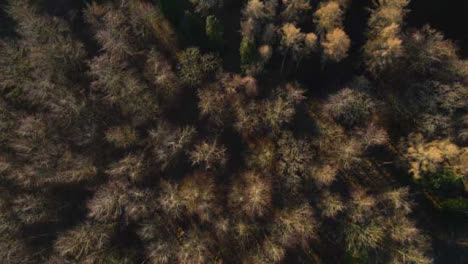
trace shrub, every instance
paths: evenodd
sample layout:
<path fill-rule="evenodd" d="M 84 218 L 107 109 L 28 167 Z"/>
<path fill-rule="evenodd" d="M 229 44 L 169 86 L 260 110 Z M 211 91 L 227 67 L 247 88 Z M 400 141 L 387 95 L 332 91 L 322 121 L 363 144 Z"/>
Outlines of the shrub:
<path fill-rule="evenodd" d="M 459 198 L 447 199 L 443 201 L 442 202 L 441 204 L 442 210 L 449 212 L 453 212 L 458 213 L 468 214 L 468 200 L 460 197 Z"/>
<path fill-rule="evenodd" d="M 462 192 L 464 191 L 464 187 L 463 182 L 464 175 L 458 174 L 452 171 L 448 170 L 443 170 L 433 173 L 429 172 L 424 174 L 419 182 L 422 186 L 422 187 L 432 191 L 449 194 L 451 195 Z"/>

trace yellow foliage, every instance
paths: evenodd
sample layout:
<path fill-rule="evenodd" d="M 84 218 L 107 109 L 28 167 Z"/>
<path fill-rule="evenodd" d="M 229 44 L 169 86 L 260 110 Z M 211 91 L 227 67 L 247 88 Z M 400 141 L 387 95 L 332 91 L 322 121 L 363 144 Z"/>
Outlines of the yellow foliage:
<path fill-rule="evenodd" d="M 317 10 L 314 14 L 314 22 L 317 26 L 317 31 L 322 34 L 335 28 L 342 28 L 343 16 L 343 12 L 338 2 L 334 1 L 330 1 L 325 3 L 322 2 Z"/>
<path fill-rule="evenodd" d="M 466 164 L 468 164 L 468 148 L 464 147 L 461 148 L 452 143 L 447 139 L 428 142 L 424 142 L 422 136 L 418 134 L 411 137 L 407 151 L 406 156 L 409 161 L 410 167 L 410 171 L 415 179 L 419 179 L 422 173 L 430 172 L 433 173 L 440 169 L 448 168 L 457 173 L 466 174 Z"/>
<path fill-rule="evenodd" d="M 246 172 L 234 181 L 229 197 L 229 201 L 234 210 L 239 209 L 246 214 L 253 217 L 258 216 L 263 216 L 269 208 L 271 204 L 272 194 L 272 190 L 271 183 L 265 178 L 253 172 Z"/>
<path fill-rule="evenodd" d="M 346 57 L 351 44 L 350 40 L 346 33 L 340 28 L 335 28 L 334 30 L 326 34 L 325 40 L 322 40 L 321 44 L 324 50 L 324 55 L 329 59 L 333 61 L 339 62 Z"/>

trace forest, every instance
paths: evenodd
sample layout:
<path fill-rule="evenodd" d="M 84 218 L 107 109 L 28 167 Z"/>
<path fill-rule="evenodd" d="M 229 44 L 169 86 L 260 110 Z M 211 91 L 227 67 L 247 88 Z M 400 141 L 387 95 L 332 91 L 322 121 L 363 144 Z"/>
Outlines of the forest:
<path fill-rule="evenodd" d="M 418 0 L 0 0 L 0 263 L 11 264 L 427 264 L 468 264 L 468 23 L 468 1 Z"/>

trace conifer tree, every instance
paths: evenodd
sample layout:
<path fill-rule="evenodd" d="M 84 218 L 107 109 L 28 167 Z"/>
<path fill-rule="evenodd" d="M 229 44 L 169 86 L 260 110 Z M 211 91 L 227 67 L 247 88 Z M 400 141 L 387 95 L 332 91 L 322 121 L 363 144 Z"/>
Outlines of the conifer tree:
<path fill-rule="evenodd" d="M 216 17 L 211 15 L 212 16 L 207 16 L 206 21 L 206 34 L 209 40 L 214 43 L 214 45 L 219 47 L 222 46 L 224 41 L 223 36 L 223 30 L 222 26 L 219 21 Z"/>

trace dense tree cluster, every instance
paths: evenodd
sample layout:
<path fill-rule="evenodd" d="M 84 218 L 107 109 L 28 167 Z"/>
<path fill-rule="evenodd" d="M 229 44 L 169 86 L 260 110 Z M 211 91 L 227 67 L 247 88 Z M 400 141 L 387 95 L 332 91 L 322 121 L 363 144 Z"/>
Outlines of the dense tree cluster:
<path fill-rule="evenodd" d="M 410 0 L 376 0 L 366 4 L 348 0 L 245 0 L 105 0 L 83 1 L 9 0 L 1 5 L 0 20 L 8 29 L 0 30 L 0 263 L 127 263 L 181 264 L 230 263 L 396 263 L 419 264 L 468 262 L 468 61 L 461 57 L 457 44 L 429 25 L 415 28 L 405 22 L 410 10 Z M 369 16 L 355 17 L 361 11 Z"/>

